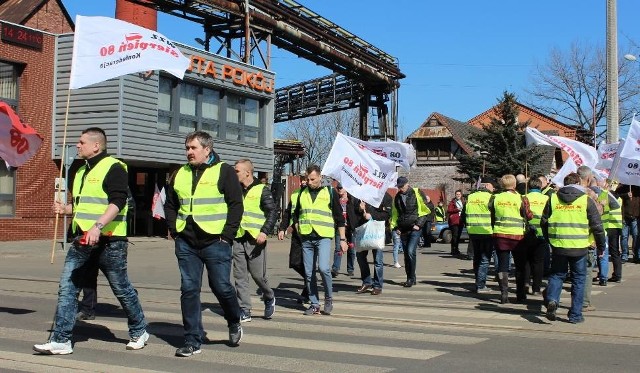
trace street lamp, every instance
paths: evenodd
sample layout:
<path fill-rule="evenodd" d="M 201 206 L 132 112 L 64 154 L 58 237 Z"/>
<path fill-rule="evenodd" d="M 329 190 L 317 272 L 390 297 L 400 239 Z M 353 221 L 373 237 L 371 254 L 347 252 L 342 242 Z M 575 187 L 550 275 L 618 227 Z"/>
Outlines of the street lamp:
<path fill-rule="evenodd" d="M 624 58 L 629 61 L 637 62 L 638 60 L 637 56 L 636 56 L 632 54 L 626 54 L 625 53 Z"/>
<path fill-rule="evenodd" d="M 480 151 L 480 154 L 483 160 L 482 171 L 482 176 L 484 179 L 485 173 L 486 158 L 489 154 L 489 152 L 488 151 Z"/>

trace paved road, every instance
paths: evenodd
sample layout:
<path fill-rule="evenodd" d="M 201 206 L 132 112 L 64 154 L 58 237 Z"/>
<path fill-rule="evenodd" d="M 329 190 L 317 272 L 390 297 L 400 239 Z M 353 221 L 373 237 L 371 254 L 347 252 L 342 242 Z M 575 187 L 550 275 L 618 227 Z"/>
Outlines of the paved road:
<path fill-rule="evenodd" d="M 0 372 L 19 372 L 95 371 L 104 372 L 150 371 L 239 372 L 420 372 L 429 371 L 466 372 L 470 371 L 525 372 L 555 371 L 576 372 L 637 372 L 636 358 L 640 339 L 640 318 L 637 291 L 640 280 L 640 265 L 625 264 L 623 283 L 593 288 L 593 297 L 597 310 L 586 314 L 586 322 L 577 326 L 566 322 L 567 293 L 563 292 L 559 321 L 547 322 L 540 300 L 531 300 L 526 304 L 499 305 L 497 283 L 490 283 L 494 293 L 478 295 L 471 293 L 473 281 L 470 262 L 449 257 L 447 245 L 435 244 L 431 249 L 421 249 L 418 265 L 418 285 L 407 290 L 398 284 L 405 280 L 404 269 L 385 267 L 385 284 L 382 296 L 357 295 L 353 292 L 360 284 L 359 278 L 347 278 L 343 259 L 343 273 L 335 280 L 334 311 L 332 316 L 304 316 L 294 297 L 301 291 L 301 281 L 293 271 L 287 268 L 288 242 L 272 242 L 269 248 L 269 271 L 278 302 L 275 318 L 269 321 L 256 317 L 262 312 L 258 294 L 254 298 L 254 320 L 244 325 L 245 335 L 240 346 L 235 348 L 226 346 L 227 328 L 215 299 L 205 286 L 203 294 L 203 320 L 209 342 L 203 346 L 203 354 L 188 358 L 176 358 L 173 351 L 183 343 L 179 298 L 179 276 L 171 242 L 157 238 L 134 238 L 129 250 L 129 274 L 139 292 L 151 334 L 149 345 L 141 351 L 126 351 L 127 333 L 126 320 L 104 278 L 100 276 L 97 320 L 76 324 L 74 354 L 67 356 L 41 356 L 32 354 L 31 345 L 47 340 L 57 296 L 57 283 L 65 252 L 57 249 L 55 263 L 50 265 L 51 242 L 0 242 L 0 313 Z M 390 246 L 385 254 L 386 263 L 391 263 Z"/>

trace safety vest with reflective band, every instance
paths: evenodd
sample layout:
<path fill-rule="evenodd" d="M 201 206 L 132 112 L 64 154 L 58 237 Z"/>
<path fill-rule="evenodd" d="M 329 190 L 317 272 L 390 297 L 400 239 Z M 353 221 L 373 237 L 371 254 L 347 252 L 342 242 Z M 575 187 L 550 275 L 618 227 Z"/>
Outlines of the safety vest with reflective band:
<path fill-rule="evenodd" d="M 263 212 L 260 207 L 261 197 L 265 184 L 257 184 L 250 189 L 244 197 L 243 202 L 244 210 L 241 222 L 236 237 L 239 238 L 243 236 L 247 231 L 254 239 L 259 235 L 260 231 L 266 220 Z"/>
<path fill-rule="evenodd" d="M 530 209 L 533 215 L 533 217 L 529 222 L 530 225 L 536 227 L 537 237 L 543 237 L 542 233 L 541 224 L 541 217 L 545 207 L 550 197 L 540 192 L 531 192 L 526 195 L 530 205 Z"/>
<path fill-rule="evenodd" d="M 605 205 L 604 212 L 602 216 L 603 229 L 621 229 L 623 226 L 622 207 L 621 209 L 622 203 L 622 198 L 617 198 L 618 204 L 619 202 L 620 207 L 616 209 L 611 209 L 608 203 Z"/>
<path fill-rule="evenodd" d="M 494 202 L 495 218 L 493 230 L 493 234 L 518 235 L 524 235 L 525 221 L 520 213 L 520 209 L 522 204 L 522 197 L 519 193 L 502 192 L 494 196 Z"/>
<path fill-rule="evenodd" d="M 176 175 L 174 183 L 174 189 L 180 201 L 180 207 L 177 214 L 176 223 L 176 231 L 181 232 L 185 227 L 188 216 L 192 216 L 193 220 L 201 229 L 210 234 L 216 235 L 222 233 L 226 221 L 228 209 L 224 199 L 224 195 L 218 190 L 218 184 L 222 162 L 207 168 L 203 172 L 194 191 L 192 186 L 193 180 L 191 167 L 188 164 L 180 168 Z"/>
<path fill-rule="evenodd" d="M 323 187 L 318 193 L 313 202 L 308 187 L 301 191 L 299 200 L 300 204 L 299 221 L 299 228 L 301 236 L 311 234 L 314 230 L 320 237 L 327 238 L 335 238 L 335 223 L 331 208 L 331 189 L 328 187 Z"/>
<path fill-rule="evenodd" d="M 418 208 L 418 217 L 424 216 L 430 214 L 431 212 L 430 208 L 426 204 L 420 193 L 418 188 L 412 188 L 415 194 L 417 202 Z M 392 204 L 392 212 L 390 222 L 393 228 L 396 224 L 399 213 L 396 208 L 395 201 Z"/>
<path fill-rule="evenodd" d="M 302 189 L 298 188 L 299 189 L 294 190 L 291 195 L 290 198 L 291 206 L 291 210 L 289 222 L 289 226 L 293 225 L 293 213 L 296 209 L 298 199 L 298 195 L 299 195 Z"/>
<path fill-rule="evenodd" d="M 76 227 L 80 227 L 84 232 L 88 231 L 104 213 L 109 203 L 107 194 L 103 188 L 103 183 L 108 172 L 114 164 L 119 163 L 127 170 L 126 164 L 112 157 L 108 156 L 101 160 L 92 168 L 87 173 L 87 166 L 82 166 L 78 171 L 74 180 L 73 187 L 74 205 L 73 232 L 76 232 Z M 127 235 L 127 229 L 126 220 L 128 208 L 126 204 L 112 221 L 105 225 L 101 231 L 101 235 L 110 236 L 119 236 L 123 237 Z"/>
<path fill-rule="evenodd" d="M 444 207 L 440 206 L 436 206 L 435 209 L 435 213 L 436 221 L 439 222 L 444 222 L 445 220 L 445 214 Z"/>
<path fill-rule="evenodd" d="M 468 233 L 470 234 L 491 235 L 493 231 L 491 224 L 491 215 L 488 207 L 492 194 L 487 191 L 482 190 L 471 193 L 468 197 L 465 207 L 466 223 Z"/>
<path fill-rule="evenodd" d="M 581 196 L 571 203 L 566 203 L 559 200 L 558 196 L 555 193 L 551 198 L 551 215 L 548 222 L 549 241 L 551 245 L 558 248 L 573 249 L 583 249 L 590 246 L 589 234 L 590 232 L 587 214 L 588 196 L 586 195 Z"/>
<path fill-rule="evenodd" d="M 546 195 L 549 191 L 553 189 L 550 185 L 546 186 L 541 192 L 541 193 Z"/>

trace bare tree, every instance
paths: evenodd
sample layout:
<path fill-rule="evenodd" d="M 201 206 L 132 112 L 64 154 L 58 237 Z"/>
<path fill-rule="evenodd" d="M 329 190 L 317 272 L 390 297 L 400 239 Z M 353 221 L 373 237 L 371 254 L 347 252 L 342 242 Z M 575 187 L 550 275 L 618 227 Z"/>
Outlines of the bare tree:
<path fill-rule="evenodd" d="M 342 111 L 301 119 L 279 124 L 282 127 L 279 132 L 279 137 L 290 140 L 300 140 L 305 147 L 306 153 L 300 166 L 303 169 L 312 164 L 316 164 L 322 166 L 327 157 L 338 132 L 351 136 L 357 135 L 358 129 L 358 111 L 356 109 Z"/>
<path fill-rule="evenodd" d="M 591 144 L 603 138 L 606 133 L 606 107 L 607 103 L 606 86 L 606 55 L 604 46 L 596 47 L 583 43 L 573 42 L 569 50 L 552 49 L 546 63 L 537 65 L 532 80 L 532 87 L 526 91 L 532 98 L 528 105 L 543 113 L 569 125 L 575 125 L 580 130 L 577 134 L 579 140 Z M 638 107 L 640 72 L 631 62 L 621 58 L 619 64 L 619 91 L 620 125 L 625 126 L 629 124 L 634 108 Z"/>

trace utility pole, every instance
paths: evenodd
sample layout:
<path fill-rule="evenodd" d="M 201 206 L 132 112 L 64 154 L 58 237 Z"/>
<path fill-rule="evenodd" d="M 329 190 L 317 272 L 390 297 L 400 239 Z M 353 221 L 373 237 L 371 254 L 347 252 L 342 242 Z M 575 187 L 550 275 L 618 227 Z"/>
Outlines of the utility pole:
<path fill-rule="evenodd" d="M 607 0 L 606 39 L 606 59 L 607 64 L 606 79 L 607 101 L 607 143 L 614 143 L 618 141 L 619 137 L 619 108 L 618 85 L 618 63 L 617 40 L 617 0 Z"/>

